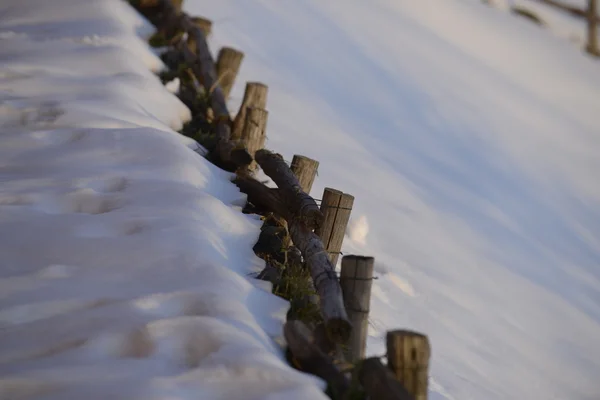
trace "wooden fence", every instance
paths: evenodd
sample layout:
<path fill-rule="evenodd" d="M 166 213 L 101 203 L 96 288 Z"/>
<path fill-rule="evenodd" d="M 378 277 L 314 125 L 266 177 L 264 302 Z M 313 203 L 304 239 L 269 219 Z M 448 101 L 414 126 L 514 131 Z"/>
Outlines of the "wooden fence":
<path fill-rule="evenodd" d="M 265 260 L 265 268 L 257 277 L 273 283 L 273 292 L 289 300 L 291 307 L 284 329 L 290 363 L 298 369 L 319 376 L 327 382 L 329 395 L 336 399 L 426 399 L 430 346 L 426 336 L 415 332 L 400 330 L 387 333 L 387 366 L 377 357 L 365 358 L 370 298 L 374 258 L 349 255 L 342 257 L 340 278 L 335 271 L 354 200 L 354 196 L 326 187 L 319 205 L 309 194 L 320 162 L 301 155 L 295 155 L 290 167 L 279 154 L 264 149 L 268 116 L 267 105 L 268 87 L 260 82 L 247 82 L 241 107 L 233 118 L 225 103 L 244 59 L 244 53 L 228 47 L 219 50 L 216 63 L 210 52 L 206 38 L 212 31 L 212 22 L 206 18 L 189 16 L 182 11 L 182 0 L 130 0 L 131 4 L 157 27 L 157 32 L 149 41 L 153 44 L 165 48 L 161 57 L 170 70 L 163 73 L 163 82 L 178 77 L 181 84 L 178 96 L 192 110 L 193 118 L 181 132 L 200 142 L 208 151 L 207 157 L 221 168 L 235 173 L 234 182 L 249 200 L 243 212 L 261 214 L 264 222 L 258 242 L 254 247 L 255 253 Z M 258 166 L 273 180 L 278 187 L 272 189 L 256 179 L 253 173 Z"/>

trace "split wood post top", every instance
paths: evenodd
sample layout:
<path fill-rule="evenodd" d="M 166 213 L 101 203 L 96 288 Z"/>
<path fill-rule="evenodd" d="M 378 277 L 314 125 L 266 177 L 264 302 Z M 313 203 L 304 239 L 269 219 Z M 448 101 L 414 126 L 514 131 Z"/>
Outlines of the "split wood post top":
<path fill-rule="evenodd" d="M 427 400 L 428 386 L 428 370 L 431 351 L 429 341 L 426 335 L 412 331 L 402 330 L 389 331 L 386 336 L 388 365 L 398 379 L 403 385 L 415 398 L 415 400 Z"/>
<path fill-rule="evenodd" d="M 345 307 L 353 329 L 345 354 L 346 358 L 349 362 L 355 362 L 365 357 L 368 331 L 368 320 L 374 265 L 374 258 L 351 255 L 342 257 L 340 282 L 342 289 Z"/>
<path fill-rule="evenodd" d="M 313 184 L 318 171 L 319 162 L 317 161 L 301 155 L 294 155 L 291 165 L 291 169 L 294 174 L 297 178 L 303 191 L 308 194 L 310 193 Z"/>
<path fill-rule="evenodd" d="M 268 86 L 259 82 L 247 82 L 242 102 L 232 125 L 232 139 L 236 140 L 241 138 L 248 106 L 249 107 L 266 109 L 268 89 Z"/>
<path fill-rule="evenodd" d="M 331 188 L 325 188 L 320 208 L 324 218 L 323 223 L 314 232 L 321 238 L 332 263 L 335 267 L 341 250 L 344 237 L 349 220 L 354 200 L 353 196 Z"/>
<path fill-rule="evenodd" d="M 248 109 L 246 116 L 246 120 L 244 125 L 241 139 L 246 146 L 251 156 L 254 158 L 256 152 L 264 147 L 266 135 L 266 126 L 268 118 L 268 110 L 253 107 Z M 249 168 L 253 170 L 258 166 L 254 160 Z"/>
<path fill-rule="evenodd" d="M 218 80 L 226 98 L 228 98 L 237 76 L 244 57 L 244 53 L 229 47 L 224 47 L 220 49 L 216 64 Z"/>

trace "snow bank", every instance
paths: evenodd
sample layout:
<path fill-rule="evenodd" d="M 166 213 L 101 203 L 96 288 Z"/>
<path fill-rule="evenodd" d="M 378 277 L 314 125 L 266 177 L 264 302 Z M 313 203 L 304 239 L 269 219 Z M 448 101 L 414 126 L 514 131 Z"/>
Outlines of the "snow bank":
<path fill-rule="evenodd" d="M 212 49 L 232 45 L 246 54 L 238 81 L 258 80 L 270 84 L 268 147 L 281 152 L 287 160 L 300 153 L 320 161 L 319 176 L 313 187 L 313 196 L 319 197 L 325 185 L 355 195 L 353 217 L 367 216 L 369 231 L 364 246 L 347 239 L 343 251 L 375 256 L 379 278 L 374 283 L 368 353 L 383 354 L 386 329 L 409 328 L 428 333 L 432 344 L 431 399 L 507 400 L 515 398 L 589 400 L 600 399 L 600 269 L 600 194 L 597 175 L 600 168 L 600 65 L 571 44 L 530 23 L 473 0 L 327 0 L 286 1 L 186 0 L 190 12 L 213 19 Z M 241 101 L 242 85 L 233 90 L 232 108 Z"/>
<path fill-rule="evenodd" d="M 152 30 L 125 2 L 118 0 L 18 0 L 1 2 L 0 14 L 0 399 L 278 399 L 324 398 L 321 382 L 287 367 L 273 339 L 279 336 L 287 304 L 245 277 L 262 263 L 251 251 L 261 222 L 238 211 L 246 198 L 229 182 L 230 174 L 218 169 L 192 151 L 199 145 L 175 132 L 190 117 L 188 109 L 160 83 L 154 74 L 163 64 L 136 35 L 147 35 Z"/>

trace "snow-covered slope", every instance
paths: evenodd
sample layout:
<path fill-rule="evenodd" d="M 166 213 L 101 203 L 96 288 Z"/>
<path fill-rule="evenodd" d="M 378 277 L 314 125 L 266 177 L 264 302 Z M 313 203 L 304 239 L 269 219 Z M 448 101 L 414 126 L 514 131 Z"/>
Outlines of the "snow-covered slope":
<path fill-rule="evenodd" d="M 150 27 L 122 0 L 13 0 L 0 3 L 0 400 L 31 399 L 288 399 L 323 398 L 321 382 L 289 368 L 272 339 L 280 335 L 287 304 L 245 276 L 261 265 L 252 250 L 261 222 L 239 212 L 245 197 L 229 182 L 230 174 L 218 169 L 193 151 L 199 145 L 174 132 L 190 115 L 186 107 L 164 88 L 153 72 L 163 65 L 135 33 L 148 33 Z"/>
<path fill-rule="evenodd" d="M 356 195 L 354 242 L 347 238 L 345 250 L 375 256 L 380 279 L 375 282 L 371 318 L 370 354 L 383 354 L 382 336 L 387 328 L 413 328 L 429 334 L 433 346 L 431 398 L 504 400 L 514 398 L 588 400 L 600 399 L 600 188 L 597 176 L 600 166 L 600 64 L 586 57 L 572 44 L 511 15 L 471 0 L 328 0 L 285 1 L 188 0 L 188 11 L 213 19 L 212 50 L 231 45 L 247 53 L 238 82 L 257 79 L 270 85 L 268 147 L 281 152 L 289 160 L 294 152 L 318 159 L 322 165 L 312 194 L 317 198 L 325 185 Z M 240 83 L 233 92 L 232 109 L 238 105 L 244 87 Z"/>

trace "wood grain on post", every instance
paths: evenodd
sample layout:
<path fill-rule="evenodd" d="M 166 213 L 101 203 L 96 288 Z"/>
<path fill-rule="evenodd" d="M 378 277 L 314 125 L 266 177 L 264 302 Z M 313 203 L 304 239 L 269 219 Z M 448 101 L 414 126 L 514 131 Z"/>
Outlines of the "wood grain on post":
<path fill-rule="evenodd" d="M 232 125 L 232 138 L 235 140 L 241 138 L 241 137 L 248 107 L 250 107 L 266 109 L 268 88 L 265 84 L 258 82 L 248 82 L 246 85 L 242 103 Z"/>
<path fill-rule="evenodd" d="M 221 87 L 224 93 L 225 98 L 228 98 L 237 76 L 244 57 L 244 53 L 229 47 L 224 47 L 220 49 L 218 56 L 216 65 L 218 80 Z"/>
<path fill-rule="evenodd" d="M 388 365 L 396 377 L 413 396 L 417 400 L 426 400 L 428 391 L 428 370 L 431 351 L 430 345 L 427 336 L 416 332 L 404 330 L 389 331 L 386 336 Z"/>
<path fill-rule="evenodd" d="M 385 366 L 381 362 L 378 358 L 373 357 L 365 360 L 358 365 L 359 371 L 358 378 L 365 391 L 368 395 L 370 399 L 385 400 L 416 400 L 402 385 L 394 376 L 392 372 Z"/>
<path fill-rule="evenodd" d="M 342 258 L 340 282 L 342 290 L 346 311 L 353 327 L 352 334 L 345 353 L 345 358 L 350 362 L 355 362 L 365 358 L 366 347 L 368 331 L 368 318 L 370 307 L 370 302 L 374 265 L 374 258 L 361 256 L 349 255 Z"/>
<path fill-rule="evenodd" d="M 294 155 L 291 165 L 291 169 L 294 174 L 298 179 L 300 186 L 305 193 L 309 194 L 318 171 L 319 162 L 317 161 L 301 155 Z"/>
<path fill-rule="evenodd" d="M 268 120 L 268 111 L 260 108 L 249 108 L 246 116 L 246 120 L 243 129 L 241 140 L 246 146 L 250 155 L 254 157 L 257 151 L 263 148 L 265 141 L 267 118 Z M 250 165 L 250 169 L 252 170 L 256 168 L 256 163 L 253 161 Z"/>
<path fill-rule="evenodd" d="M 337 190 L 325 187 L 320 208 L 325 220 L 315 232 L 322 240 L 325 247 L 334 266 L 336 265 L 340 252 L 353 205 L 354 197 Z"/>
<path fill-rule="evenodd" d="M 284 326 L 284 336 L 294 360 L 301 370 L 310 373 L 319 377 L 326 381 L 336 396 L 335 398 L 344 398 L 350 388 L 350 383 L 343 373 L 339 371 L 330 358 L 315 345 L 313 335 L 305 324 L 298 320 L 289 320 Z"/>

